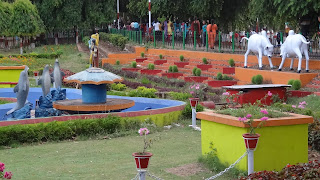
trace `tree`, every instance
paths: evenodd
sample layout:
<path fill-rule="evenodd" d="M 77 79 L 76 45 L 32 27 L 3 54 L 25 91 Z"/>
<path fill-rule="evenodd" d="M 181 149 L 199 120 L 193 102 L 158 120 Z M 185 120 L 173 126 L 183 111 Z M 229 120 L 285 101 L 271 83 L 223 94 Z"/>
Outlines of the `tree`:
<path fill-rule="evenodd" d="M 33 36 L 38 34 L 42 32 L 44 32 L 44 28 L 43 23 L 38 14 L 37 8 L 28 0 L 16 0 L 13 4 L 12 9 L 13 7 L 13 15 L 11 20 L 12 30 L 12 34 L 21 37 L 20 48 L 20 54 L 24 53 L 23 52 L 22 47 L 22 38 L 28 36 Z"/>
<path fill-rule="evenodd" d="M 5 46 L 7 46 L 7 37 L 11 35 L 12 35 L 11 27 L 11 21 L 12 15 L 13 13 L 11 4 L 8 4 L 10 3 L 0 1 L 0 36 L 5 36 Z"/>

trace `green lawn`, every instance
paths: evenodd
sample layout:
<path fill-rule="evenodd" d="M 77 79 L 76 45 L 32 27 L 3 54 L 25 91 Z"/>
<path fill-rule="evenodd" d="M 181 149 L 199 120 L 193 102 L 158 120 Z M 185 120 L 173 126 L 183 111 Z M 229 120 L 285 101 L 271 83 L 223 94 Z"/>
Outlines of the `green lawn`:
<path fill-rule="evenodd" d="M 134 177 L 136 173 L 135 165 L 132 153 L 138 151 L 142 148 L 143 138 L 137 134 L 129 136 L 100 140 L 72 141 L 67 141 L 56 143 L 48 143 L 37 145 L 27 145 L 9 149 L 4 149 L 0 150 L 0 160 L 6 164 L 6 171 L 12 171 L 14 179 L 120 179 L 130 179 Z M 150 150 L 154 155 L 150 162 L 149 172 L 163 179 L 203 179 L 214 175 L 214 173 L 208 172 L 204 172 L 188 177 L 182 177 L 166 172 L 166 169 L 180 166 L 192 163 L 196 163 L 201 155 L 201 143 L 200 132 L 191 130 L 190 128 L 172 128 L 174 129 L 164 131 L 149 135 L 147 137 L 161 136 L 160 140 L 154 143 Z M 223 175 L 222 179 L 232 179 L 227 175 Z"/>

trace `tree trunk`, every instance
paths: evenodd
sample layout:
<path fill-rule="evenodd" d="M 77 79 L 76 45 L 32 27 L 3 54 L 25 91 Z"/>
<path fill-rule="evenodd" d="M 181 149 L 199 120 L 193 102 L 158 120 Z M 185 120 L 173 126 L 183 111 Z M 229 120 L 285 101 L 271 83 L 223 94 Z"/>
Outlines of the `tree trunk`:
<path fill-rule="evenodd" d="M 55 45 L 58 45 L 58 33 L 55 33 Z"/>
<path fill-rule="evenodd" d="M 23 37 L 20 37 L 20 53 L 22 56 L 23 52 Z"/>

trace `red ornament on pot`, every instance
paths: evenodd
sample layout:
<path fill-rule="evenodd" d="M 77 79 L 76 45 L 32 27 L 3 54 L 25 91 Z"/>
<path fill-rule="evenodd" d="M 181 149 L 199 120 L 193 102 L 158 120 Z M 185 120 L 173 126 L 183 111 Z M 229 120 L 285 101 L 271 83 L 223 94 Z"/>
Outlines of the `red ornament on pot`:
<path fill-rule="evenodd" d="M 136 164 L 137 169 L 144 169 L 148 168 L 149 159 L 150 159 L 153 154 L 148 152 L 143 153 L 145 154 L 137 153 L 138 152 L 132 154 L 132 156 L 134 156 Z"/>
<path fill-rule="evenodd" d="M 242 135 L 244 139 L 245 143 L 247 149 L 254 150 L 255 150 L 256 147 L 260 136 L 260 134 L 251 134 L 247 133 Z"/>

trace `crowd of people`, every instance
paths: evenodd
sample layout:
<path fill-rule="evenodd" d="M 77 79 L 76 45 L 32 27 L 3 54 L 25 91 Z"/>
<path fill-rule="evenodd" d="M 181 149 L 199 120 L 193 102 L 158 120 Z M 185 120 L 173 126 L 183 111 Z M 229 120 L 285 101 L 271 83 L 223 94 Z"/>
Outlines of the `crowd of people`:
<path fill-rule="evenodd" d="M 148 35 L 152 36 L 155 30 L 155 38 L 158 40 L 162 40 L 162 35 L 166 41 L 171 41 L 173 35 L 177 39 L 181 39 L 184 37 L 185 40 L 194 42 L 194 36 L 196 41 L 196 42 L 199 47 L 206 46 L 206 42 L 208 38 L 208 45 L 213 50 L 215 41 L 218 28 L 217 24 L 215 24 L 213 18 L 211 21 L 205 20 L 200 21 L 196 16 L 192 21 L 190 17 L 189 20 L 180 22 L 178 19 L 172 20 L 167 18 L 161 22 L 157 19 L 152 22 L 151 28 L 149 28 L 149 23 L 139 23 L 136 21 L 132 21 L 129 25 L 129 23 L 126 24 L 121 22 L 120 28 L 122 29 L 136 31 L 142 31 L 143 35 Z M 115 22 L 113 27 L 117 28 L 117 22 Z"/>

